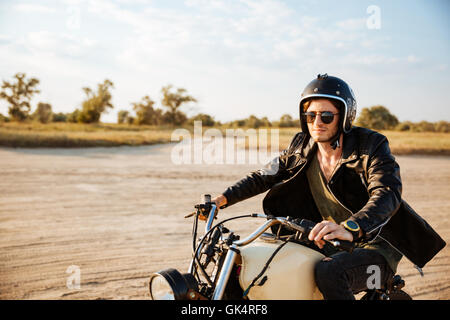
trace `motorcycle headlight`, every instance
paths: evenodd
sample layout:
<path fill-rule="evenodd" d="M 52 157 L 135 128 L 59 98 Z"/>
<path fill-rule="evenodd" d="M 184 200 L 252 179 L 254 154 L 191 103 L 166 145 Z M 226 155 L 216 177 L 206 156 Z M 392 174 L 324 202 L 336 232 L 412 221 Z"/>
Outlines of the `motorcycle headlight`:
<path fill-rule="evenodd" d="M 190 274 L 182 274 L 175 269 L 169 268 L 171 269 L 166 269 L 153 274 L 150 277 L 149 286 L 150 296 L 152 300 L 182 300 L 189 299 L 188 294 L 189 289 L 197 290 L 197 283 L 194 277 Z"/>

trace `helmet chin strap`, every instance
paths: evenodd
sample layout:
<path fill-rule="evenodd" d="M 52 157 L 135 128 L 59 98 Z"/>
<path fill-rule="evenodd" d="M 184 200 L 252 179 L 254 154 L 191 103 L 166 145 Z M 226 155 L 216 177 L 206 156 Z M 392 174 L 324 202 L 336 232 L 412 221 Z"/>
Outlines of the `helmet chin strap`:
<path fill-rule="evenodd" d="M 336 134 L 329 140 L 331 141 L 330 145 L 334 151 L 337 148 L 341 147 L 339 140 L 340 140 L 341 133 L 343 129 L 343 125 L 344 121 L 342 114 L 343 113 L 341 109 L 340 112 L 340 118 L 338 124 L 338 128 Z"/>
<path fill-rule="evenodd" d="M 337 131 L 335 135 L 331 138 L 331 142 L 330 144 L 333 150 L 335 150 L 337 148 L 341 147 L 339 142 L 340 138 L 341 130 L 341 126 L 339 126 Z"/>

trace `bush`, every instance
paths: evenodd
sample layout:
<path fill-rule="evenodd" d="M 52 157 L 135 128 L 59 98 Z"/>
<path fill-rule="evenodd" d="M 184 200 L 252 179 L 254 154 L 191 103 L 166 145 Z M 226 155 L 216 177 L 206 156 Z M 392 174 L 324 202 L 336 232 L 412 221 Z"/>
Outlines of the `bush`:
<path fill-rule="evenodd" d="M 158 125 L 162 123 L 162 110 L 153 108 L 155 102 L 148 96 L 143 97 L 141 102 L 137 103 L 132 103 L 136 116 L 135 123 L 139 125 Z"/>
<path fill-rule="evenodd" d="M 397 125 L 395 129 L 397 131 L 410 131 L 412 128 L 414 124 L 412 122 L 406 121 L 407 122 L 402 122 Z"/>
<path fill-rule="evenodd" d="M 277 123 L 279 128 L 284 127 L 296 127 L 299 125 L 299 121 L 295 120 L 289 114 L 285 114 L 279 119 L 281 120 Z"/>
<path fill-rule="evenodd" d="M 111 102 L 112 98 L 110 91 L 110 89 L 114 87 L 114 84 L 109 80 L 105 78 L 104 83 L 98 84 L 97 93 L 93 93 L 95 92 L 91 89 L 87 87 L 83 89 L 86 95 L 86 99 L 82 103 L 82 108 L 78 115 L 78 122 L 87 123 L 98 123 L 100 120 L 101 114 L 107 110 L 107 108 L 114 108 Z"/>
<path fill-rule="evenodd" d="M 3 122 L 9 122 L 9 118 L 0 113 L 0 123 Z"/>
<path fill-rule="evenodd" d="M 416 131 L 421 132 L 434 132 L 435 130 L 435 126 L 433 123 L 426 121 L 422 121 L 418 123 L 415 126 Z"/>
<path fill-rule="evenodd" d="M 117 123 L 120 124 L 127 123 L 127 120 L 129 116 L 129 112 L 125 110 L 120 110 L 117 115 L 118 116 Z"/>
<path fill-rule="evenodd" d="M 216 123 L 213 117 L 207 114 L 200 113 L 190 118 L 188 123 L 192 125 L 194 124 L 194 121 L 200 121 L 202 122 L 202 126 L 207 126 L 211 127 L 215 125 Z"/>
<path fill-rule="evenodd" d="M 67 122 L 67 115 L 61 112 L 59 113 L 53 114 L 53 118 L 52 121 L 55 122 Z"/>
<path fill-rule="evenodd" d="M 42 123 L 47 123 L 51 121 L 52 119 L 52 108 L 50 104 L 46 103 L 39 102 L 37 108 L 33 114 L 32 115 L 32 119 L 38 121 Z"/>
<path fill-rule="evenodd" d="M 440 121 L 436 123 L 435 124 L 435 131 L 437 132 L 441 132 L 446 133 L 450 132 L 450 123 L 446 121 Z"/>
<path fill-rule="evenodd" d="M 398 124 L 395 128 L 395 130 L 400 131 L 424 132 L 437 132 L 446 133 L 450 132 L 450 123 L 446 121 L 441 121 L 434 123 L 426 121 L 422 121 L 417 123 L 414 123 L 410 121 L 406 121 Z"/>
<path fill-rule="evenodd" d="M 390 130 L 395 128 L 399 123 L 398 119 L 395 115 L 391 114 L 387 108 L 383 106 L 375 106 L 368 108 L 363 108 L 360 115 L 355 123 L 356 125 L 367 128 L 371 129 L 380 130 Z"/>
<path fill-rule="evenodd" d="M 67 113 L 66 116 L 66 121 L 72 123 L 76 123 L 78 122 L 80 110 L 78 109 L 77 109 L 71 113 Z"/>

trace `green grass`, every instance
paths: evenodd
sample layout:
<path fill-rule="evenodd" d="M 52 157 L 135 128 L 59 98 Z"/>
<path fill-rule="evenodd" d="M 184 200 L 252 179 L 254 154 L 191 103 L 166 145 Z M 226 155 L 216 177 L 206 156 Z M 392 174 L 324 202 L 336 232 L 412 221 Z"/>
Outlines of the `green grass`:
<path fill-rule="evenodd" d="M 147 145 L 171 142 L 171 135 L 176 128 L 168 126 L 141 126 L 135 125 L 102 123 L 98 124 L 56 123 L 43 124 L 34 122 L 20 123 L 0 123 L 0 146 L 30 148 L 65 148 L 121 146 L 123 145 L 134 146 Z M 382 133 L 387 136 L 392 152 L 397 155 L 412 154 L 450 155 L 450 133 L 395 131 L 383 131 Z M 294 135 L 300 129 L 296 128 L 279 128 L 279 149 L 286 148 Z M 226 127 L 219 128 L 225 134 Z M 193 127 L 184 127 L 192 132 Z M 270 148 L 270 136 L 267 138 Z M 203 132 L 209 128 L 204 127 Z M 270 134 L 270 127 L 268 132 Z"/>

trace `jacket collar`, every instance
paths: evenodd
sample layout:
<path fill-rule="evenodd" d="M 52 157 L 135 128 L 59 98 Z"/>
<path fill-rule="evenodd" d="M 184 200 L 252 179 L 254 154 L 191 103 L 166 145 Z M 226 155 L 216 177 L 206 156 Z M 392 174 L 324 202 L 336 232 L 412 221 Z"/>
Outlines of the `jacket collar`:
<path fill-rule="evenodd" d="M 352 161 L 358 158 L 359 154 L 358 149 L 357 137 L 354 128 L 351 128 L 350 132 L 344 133 L 343 144 L 343 150 L 341 163 L 344 163 Z M 307 159 L 310 159 L 311 156 L 314 155 L 317 150 L 317 143 L 313 141 L 309 135 L 308 134 L 307 140 L 304 145 L 302 152 L 302 156 Z"/>
<path fill-rule="evenodd" d="M 341 163 L 352 161 L 358 158 L 359 154 L 359 149 L 357 135 L 353 127 L 352 127 L 349 132 L 348 132 L 344 134 L 342 159 Z"/>

